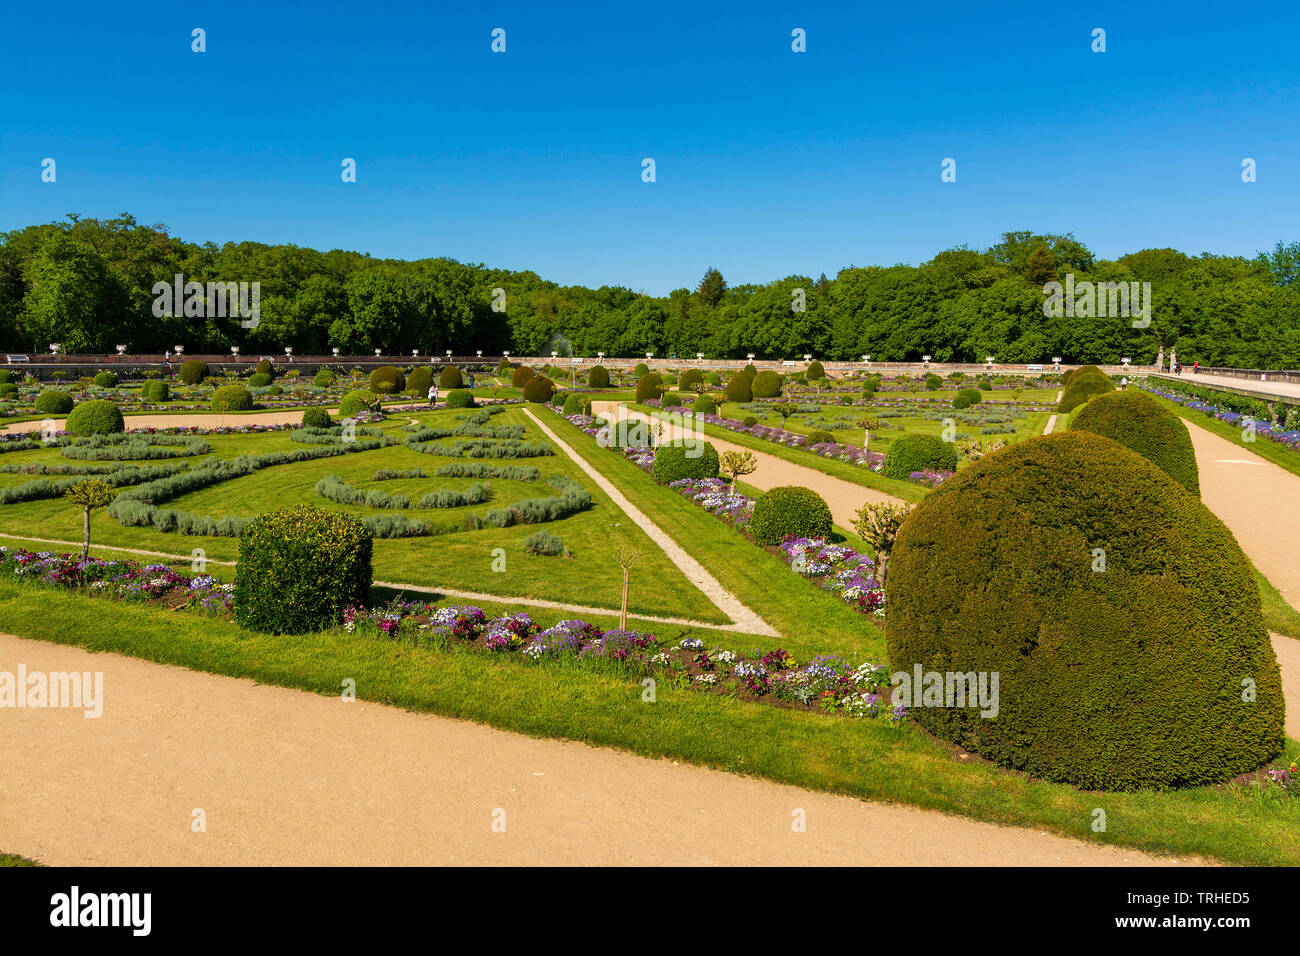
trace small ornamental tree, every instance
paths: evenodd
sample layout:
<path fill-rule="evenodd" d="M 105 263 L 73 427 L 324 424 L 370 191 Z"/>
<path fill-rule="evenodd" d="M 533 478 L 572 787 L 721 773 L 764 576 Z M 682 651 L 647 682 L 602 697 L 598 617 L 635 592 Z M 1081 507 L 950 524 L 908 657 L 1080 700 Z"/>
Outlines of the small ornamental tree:
<path fill-rule="evenodd" d="M 782 427 L 784 428 L 789 417 L 798 412 L 798 406 L 790 402 L 781 402 L 772 404 L 772 409 L 781 417 L 782 423 Z"/>
<path fill-rule="evenodd" d="M 65 497 L 73 504 L 83 509 L 83 537 L 82 560 L 87 561 L 90 543 L 91 511 L 104 507 L 111 503 L 118 492 L 112 486 L 98 478 L 89 478 L 77 482 L 65 491 Z"/>
<path fill-rule="evenodd" d="M 752 452 L 746 451 L 729 450 L 723 452 L 720 459 L 719 471 L 722 476 L 734 482 L 738 478 L 753 473 L 757 467 L 757 462 Z"/>
<path fill-rule="evenodd" d="M 867 503 L 857 510 L 852 523 L 854 531 L 872 548 L 876 555 L 878 585 L 884 583 L 889 553 L 893 546 L 900 528 L 911 511 L 911 505 L 896 505 L 888 503 Z"/>

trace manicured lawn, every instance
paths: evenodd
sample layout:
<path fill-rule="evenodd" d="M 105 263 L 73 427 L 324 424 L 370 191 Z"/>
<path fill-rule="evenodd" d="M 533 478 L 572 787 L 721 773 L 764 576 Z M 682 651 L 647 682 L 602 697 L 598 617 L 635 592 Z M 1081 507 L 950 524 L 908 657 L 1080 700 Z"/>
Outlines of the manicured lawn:
<path fill-rule="evenodd" d="M 0 853 L 0 867 L 37 867 L 42 866 L 42 864 L 14 854 Z"/>
<path fill-rule="evenodd" d="M 474 720 L 533 736 L 567 738 L 759 776 L 797 786 L 934 809 L 1001 824 L 1031 826 L 1069 837 L 1162 853 L 1197 854 L 1237 864 L 1300 865 L 1300 801 L 1272 798 L 1263 789 L 1236 787 L 1137 793 L 1090 793 L 1024 778 L 973 760 L 960 761 L 910 723 L 893 729 L 879 722 L 777 708 L 659 682 L 656 703 L 642 703 L 640 674 L 620 671 L 615 664 L 568 661 L 538 664 L 457 646 L 439 649 L 333 631 L 296 637 L 253 634 L 218 619 L 137 607 L 8 581 L 0 583 L 0 628 L 27 636 L 330 695 L 338 694 L 342 679 L 353 678 L 361 699 Z M 1099 835 L 1091 829 L 1097 808 L 1106 811 L 1107 830 Z M 1291 740 L 1285 758 L 1293 760 L 1300 746 Z"/>

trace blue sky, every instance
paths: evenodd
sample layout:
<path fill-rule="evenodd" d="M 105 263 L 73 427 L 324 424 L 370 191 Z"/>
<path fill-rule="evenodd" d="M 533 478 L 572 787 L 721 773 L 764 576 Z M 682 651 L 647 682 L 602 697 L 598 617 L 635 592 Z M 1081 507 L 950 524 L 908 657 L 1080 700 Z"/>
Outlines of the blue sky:
<path fill-rule="evenodd" d="M 1201 4 L 990 5 L 745 3 L 541 4 L 334 3 L 11 4 L 0 40 L 0 230 L 60 218 L 68 212 L 104 217 L 127 211 L 191 241 L 259 240 L 409 258 L 440 256 L 535 272 L 562 283 L 623 285 L 655 294 L 694 284 L 714 264 L 734 285 L 869 264 L 917 263 L 952 245 L 988 246 L 1005 230 L 1070 231 L 1105 258 L 1150 246 L 1243 255 L 1300 237 L 1300 6 Z M 340 182 L 342 158 L 357 159 L 357 183 Z M 193 27 L 207 30 L 207 53 L 190 52 Z M 944 157 L 957 160 L 957 183 L 939 181 Z M 1258 182 L 1241 183 L 1244 157 L 1258 161 Z M 1107 53 L 1090 51 L 1094 27 L 1107 29 Z M 506 29 L 506 54 L 489 51 L 494 27 Z M 793 28 L 807 30 L 807 53 L 790 51 Z M 44 157 L 57 161 L 57 183 L 40 182 Z M 642 158 L 656 159 L 657 182 L 641 182 Z"/>

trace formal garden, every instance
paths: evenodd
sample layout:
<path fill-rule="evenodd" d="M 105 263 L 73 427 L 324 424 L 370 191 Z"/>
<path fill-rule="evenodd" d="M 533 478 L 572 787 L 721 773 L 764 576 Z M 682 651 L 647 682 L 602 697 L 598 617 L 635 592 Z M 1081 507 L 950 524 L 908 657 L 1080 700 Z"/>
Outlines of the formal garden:
<path fill-rule="evenodd" d="M 181 365 L 174 381 L 97 376 L 61 384 L 4 374 L 0 408 L 11 426 L 0 439 L 0 627 L 7 632 L 330 694 L 351 677 L 363 699 L 764 776 L 778 781 L 1156 852 L 1255 864 L 1300 863 L 1300 745 L 1284 733 L 1285 700 L 1269 630 L 1300 640 L 1300 618 L 1253 568 L 1228 528 L 1201 501 L 1195 452 L 1178 409 L 1203 397 L 1117 387 L 1099 368 L 1052 376 L 827 373 L 817 362 L 791 372 L 527 365 L 505 360 L 473 369 L 419 365 L 315 372 L 308 381 L 276 366 L 227 375 Z M 817 491 L 830 478 L 861 490 L 861 505 L 847 521 Z M 800 468 L 798 484 L 759 487 L 767 458 Z M 228 419 L 187 424 L 187 414 L 214 412 Z"/>

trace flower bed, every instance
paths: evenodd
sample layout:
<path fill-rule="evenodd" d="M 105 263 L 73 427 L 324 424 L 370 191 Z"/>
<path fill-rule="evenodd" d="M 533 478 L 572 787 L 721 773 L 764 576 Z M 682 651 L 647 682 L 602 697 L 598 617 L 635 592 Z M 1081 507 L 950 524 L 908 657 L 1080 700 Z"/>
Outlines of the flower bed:
<path fill-rule="evenodd" d="M 209 575 L 186 576 L 161 563 L 145 565 L 129 560 L 84 560 L 67 553 L 37 552 L 0 546 L 0 575 L 65 589 L 103 595 L 123 600 L 164 604 L 169 607 L 192 608 L 223 615 L 233 610 L 232 585 L 221 584 Z"/>
<path fill-rule="evenodd" d="M 1294 450 L 1300 450 L 1300 429 L 1288 429 L 1264 417 L 1234 411 L 1198 398 L 1145 384 L 1140 386 L 1150 393 L 1174 402 L 1186 408 L 1201 412 L 1209 417 L 1243 428 L 1250 422 L 1254 422 L 1256 435 L 1286 446 Z"/>

